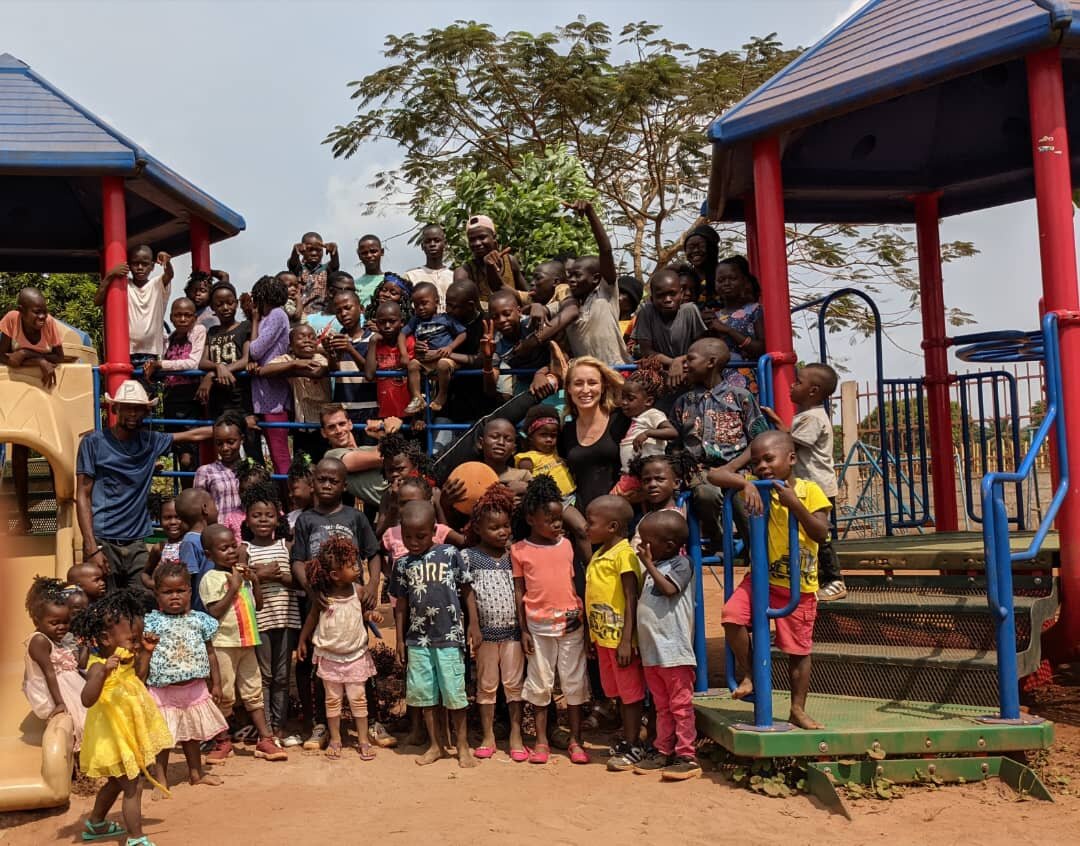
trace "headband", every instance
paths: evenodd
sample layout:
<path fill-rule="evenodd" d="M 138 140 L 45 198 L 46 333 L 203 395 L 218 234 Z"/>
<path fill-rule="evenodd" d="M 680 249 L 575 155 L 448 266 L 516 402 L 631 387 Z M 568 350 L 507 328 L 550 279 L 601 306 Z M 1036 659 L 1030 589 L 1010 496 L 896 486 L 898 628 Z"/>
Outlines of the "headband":
<path fill-rule="evenodd" d="M 530 435 L 538 428 L 544 425 L 553 424 L 557 426 L 559 425 L 558 417 L 552 416 L 548 416 L 546 417 L 538 417 L 531 422 L 527 428 L 526 434 Z"/>

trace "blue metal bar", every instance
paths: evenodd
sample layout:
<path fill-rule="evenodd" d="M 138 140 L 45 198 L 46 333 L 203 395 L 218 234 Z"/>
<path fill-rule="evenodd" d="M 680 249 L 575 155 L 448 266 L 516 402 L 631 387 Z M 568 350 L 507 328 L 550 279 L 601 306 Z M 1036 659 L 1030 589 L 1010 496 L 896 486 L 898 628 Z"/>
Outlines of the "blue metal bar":
<path fill-rule="evenodd" d="M 801 575 L 799 563 L 800 548 L 798 523 L 794 516 L 789 516 L 789 542 L 788 557 L 790 572 L 791 595 L 788 602 L 782 609 L 769 608 L 770 580 L 770 562 L 767 534 L 773 484 L 771 480 L 754 481 L 763 502 L 763 514 L 750 517 L 751 627 L 751 675 L 754 688 L 754 723 L 756 728 L 769 728 L 773 726 L 772 703 L 770 620 L 786 616 L 792 613 L 801 599 Z"/>
<path fill-rule="evenodd" d="M 1020 718 L 1016 656 L 1012 577 L 1012 563 L 1029 559 L 1037 554 L 1069 489 L 1069 462 L 1065 420 L 1061 405 L 1062 383 L 1057 313 L 1050 312 L 1042 318 L 1042 333 L 1046 372 L 1046 413 L 1026 456 L 1013 473 L 995 472 L 984 476 L 981 486 L 988 605 L 995 619 L 1001 720 L 1016 720 Z M 1054 495 L 1028 549 L 1012 554 L 1009 540 L 1009 525 L 1004 503 L 1004 485 L 1022 482 L 1032 470 L 1039 451 L 1048 438 L 1052 425 L 1055 433 L 1060 477 Z"/>
<path fill-rule="evenodd" d="M 878 406 L 878 423 L 882 449 L 886 449 L 887 439 L 886 434 L 882 322 L 880 312 L 875 302 L 863 291 L 853 288 L 843 288 L 791 308 L 792 315 L 801 310 L 815 309 L 817 317 L 820 362 L 828 363 L 827 328 L 825 318 L 829 308 L 835 300 L 847 297 L 854 297 L 862 301 L 870 311 L 874 319 L 874 331 L 876 390 Z M 892 517 L 891 491 L 888 482 L 888 465 L 886 461 L 883 472 L 883 494 L 886 535 L 892 535 L 894 527 Z"/>
<path fill-rule="evenodd" d="M 724 573 L 723 582 L 724 599 L 725 603 L 730 599 L 735 589 L 734 578 L 734 560 L 735 556 L 734 539 L 733 502 L 734 491 L 725 490 L 723 501 L 722 520 L 723 534 L 722 541 L 723 569 Z M 736 677 L 734 653 L 725 637 L 725 660 L 726 678 L 729 690 L 734 691 L 740 682 Z"/>
<path fill-rule="evenodd" d="M 705 606 L 703 584 L 703 562 L 700 523 L 692 508 L 688 506 L 690 497 L 690 493 L 682 493 L 678 498 L 678 504 L 685 509 L 689 529 L 688 546 L 695 579 L 693 648 L 695 656 L 696 669 L 694 693 L 705 693 L 708 689 L 708 671 L 707 648 L 705 632 Z"/>

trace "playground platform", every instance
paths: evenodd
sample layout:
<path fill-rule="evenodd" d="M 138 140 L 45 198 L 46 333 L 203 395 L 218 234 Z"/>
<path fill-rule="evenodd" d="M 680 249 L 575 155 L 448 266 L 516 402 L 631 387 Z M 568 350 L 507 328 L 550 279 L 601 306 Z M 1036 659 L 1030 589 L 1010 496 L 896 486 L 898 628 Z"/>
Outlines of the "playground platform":
<path fill-rule="evenodd" d="M 982 721 L 997 716 L 985 707 L 854 697 L 810 693 L 806 711 L 826 727 L 819 731 L 804 731 L 777 720 L 772 730 L 755 730 L 752 703 L 733 700 L 727 691 L 712 691 L 694 698 L 699 730 L 736 756 L 752 758 L 794 757 L 821 758 L 865 757 L 869 751 L 890 756 L 985 755 L 1049 748 L 1053 740 L 1053 723 L 1022 714 L 1017 725 Z M 779 717 L 788 713 L 789 695 L 785 690 L 773 693 L 773 711 Z"/>
<path fill-rule="evenodd" d="M 982 532 L 935 532 L 924 534 L 897 535 L 865 539 L 845 539 L 834 545 L 843 570 L 872 569 L 982 569 L 985 563 L 985 550 Z M 1060 556 L 1060 541 L 1057 532 L 1050 531 L 1032 559 L 1012 562 L 1013 569 L 1045 570 L 1058 565 Z M 1035 535 L 1033 531 L 1010 531 L 1009 536 L 1011 550 L 1014 556 L 1028 549 Z"/>

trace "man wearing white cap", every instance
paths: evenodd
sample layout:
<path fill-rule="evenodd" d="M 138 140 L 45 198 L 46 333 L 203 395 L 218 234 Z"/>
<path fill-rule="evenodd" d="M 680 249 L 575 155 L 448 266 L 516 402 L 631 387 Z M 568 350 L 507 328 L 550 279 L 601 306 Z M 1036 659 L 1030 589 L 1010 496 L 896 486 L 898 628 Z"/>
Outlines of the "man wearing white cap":
<path fill-rule="evenodd" d="M 486 310 L 491 292 L 505 287 L 517 291 L 519 302 L 528 303 L 528 287 L 520 266 L 516 258 L 510 254 L 510 248 L 501 248 L 497 240 L 495 225 L 491 218 L 485 215 L 472 215 L 466 223 L 466 234 L 473 259 L 454 270 L 454 281 L 468 280 L 474 282 L 480 289 L 481 307 Z"/>
<path fill-rule="evenodd" d="M 170 452 L 174 444 L 205 439 L 212 436 L 212 427 L 206 426 L 171 434 L 151 431 L 142 424 L 156 403 L 148 398 L 142 383 L 127 379 L 119 387 L 115 396 L 105 395 L 105 400 L 115 415 L 116 421 L 111 427 L 87 434 L 80 443 L 77 461 L 76 513 L 83 540 L 83 561 L 101 566 L 110 589 L 129 587 L 141 588 L 139 575 L 145 568 L 147 557 L 146 539 L 152 529 L 147 499 L 157 458 Z"/>

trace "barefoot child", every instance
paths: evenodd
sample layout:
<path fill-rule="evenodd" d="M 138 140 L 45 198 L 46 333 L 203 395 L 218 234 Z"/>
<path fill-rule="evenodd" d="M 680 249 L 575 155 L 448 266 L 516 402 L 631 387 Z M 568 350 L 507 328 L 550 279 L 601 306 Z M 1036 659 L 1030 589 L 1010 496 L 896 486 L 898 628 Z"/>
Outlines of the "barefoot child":
<path fill-rule="evenodd" d="M 432 412 L 439 413 L 447 403 L 450 380 L 457 366 L 450 356 L 466 341 L 466 331 L 464 326 L 445 313 L 439 312 L 439 295 L 435 285 L 423 281 L 412 290 L 413 317 L 404 328 L 403 332 L 414 339 L 415 356 L 408 358 L 409 387 L 411 398 L 404 411 L 408 414 L 417 414 L 424 410 L 425 404 L 421 392 L 421 374 L 437 374 L 437 392 L 430 404 Z"/>
<path fill-rule="evenodd" d="M 451 713 L 459 766 L 464 768 L 477 766 L 468 744 L 466 713 L 468 702 L 464 682 L 464 650 L 469 644 L 476 650 L 481 642 L 475 597 L 471 589 L 471 577 L 459 552 L 448 544 L 434 544 L 435 510 L 429 502 L 409 502 L 402 508 L 401 519 L 403 539 L 409 554 L 395 562 L 388 592 L 394 597 L 398 658 L 406 668 L 406 703 L 423 709 L 425 726 L 430 740 L 429 749 L 416 760 L 419 765 L 431 764 L 445 755 L 440 735 L 436 730 L 436 707 L 441 703 Z M 470 622 L 467 641 L 462 610 L 464 604 Z"/>
<path fill-rule="evenodd" d="M 795 477 L 808 479 L 818 484 L 829 499 L 834 510 L 838 487 L 833 456 L 834 435 L 832 422 L 824 408 L 824 402 L 835 392 L 838 379 L 835 370 L 825 363 L 813 363 L 797 369 L 795 381 L 790 388 L 790 397 L 797 410 L 789 429 L 772 409 L 762 409 L 780 430 L 789 431 L 796 446 Z M 847 590 L 831 538 L 821 543 L 818 550 L 819 582 L 818 600 L 826 602 L 846 598 Z"/>
<path fill-rule="evenodd" d="M 276 484 L 266 480 L 247 488 L 241 496 L 246 515 L 243 530 L 245 540 L 241 550 L 241 561 L 254 570 L 262 587 L 263 601 L 256 615 L 260 638 L 256 651 L 261 677 L 268 724 L 277 739 L 283 740 L 289 702 L 289 678 L 292 655 L 301 625 L 297 595 L 294 590 L 290 561 L 291 532 L 287 520 L 282 514 Z"/>
<path fill-rule="evenodd" d="M 49 313 L 45 298 L 37 288 L 25 287 L 20 290 L 16 300 L 17 308 L 5 314 L 0 321 L 0 364 L 9 367 L 37 367 L 40 373 L 42 387 L 49 390 L 56 382 L 55 367 L 64 360 L 60 325 Z M 28 472 L 29 448 L 20 444 L 12 444 L 12 467 L 19 515 L 14 534 L 28 534 L 32 529 L 29 508 L 29 477 Z"/>
<path fill-rule="evenodd" d="M 161 563 L 154 574 L 154 588 L 158 609 L 145 616 L 144 631 L 159 639 L 151 656 L 146 684 L 175 741 L 183 749 L 190 785 L 218 786 L 222 783 L 220 777 L 206 774 L 199 746 L 227 729 L 225 718 L 215 703 L 222 698 L 218 661 L 211 641 L 219 626 L 217 620 L 205 613 L 191 610 L 191 577 L 183 563 L 170 561 Z M 169 749 L 163 749 L 157 756 L 154 773 L 158 781 L 167 790 Z"/>
<path fill-rule="evenodd" d="M 695 586 L 693 568 L 688 558 L 680 552 L 688 540 L 688 528 L 685 518 L 676 511 L 665 510 L 648 513 L 638 526 L 641 540 L 637 550 L 645 575 L 637 610 L 639 647 L 646 680 L 656 711 L 657 728 L 654 746 L 657 753 L 646 757 L 635 765 L 634 772 L 641 774 L 659 771 L 663 780 L 684 780 L 700 776 L 702 770 L 696 760 L 695 745 L 697 734 L 693 701 L 696 660 L 693 648 Z"/>
<path fill-rule="evenodd" d="M 23 691 L 36 716 L 46 721 L 58 714 L 67 712 L 71 715 L 74 727 L 74 747 L 77 752 L 81 743 L 86 714 L 81 698 L 84 681 L 79 673 L 76 656 L 62 645 L 69 631 L 73 613 L 64 592 L 64 585 L 59 580 L 37 576 L 27 594 L 26 607 L 36 630 L 25 642 L 26 650 L 24 669 Z"/>
<path fill-rule="evenodd" d="M 220 703 L 222 713 L 227 717 L 232 714 L 237 688 L 243 703 L 260 737 L 254 749 L 254 757 L 272 761 L 288 760 L 288 753 L 276 744 L 265 718 L 261 676 L 255 650 L 260 642 L 256 614 L 262 603 L 261 584 L 254 570 L 240 563 L 238 545 L 230 530 L 221 523 L 209 525 L 202 533 L 202 543 L 207 557 L 215 567 L 205 574 L 199 584 L 199 593 L 208 613 L 220 623 L 213 637 L 213 645 L 218 658 L 222 692 Z M 218 735 L 211 759 L 219 762 L 231 754 L 231 742 L 226 732 Z"/>
<path fill-rule="evenodd" d="M 641 579 L 641 565 L 627 539 L 628 525 L 633 516 L 632 506 L 622 497 L 608 495 L 596 498 L 589 504 L 586 514 L 588 539 L 597 549 L 587 567 L 585 604 L 590 635 L 597 654 L 604 696 L 619 699 L 622 722 L 622 738 L 613 746 L 607 765 L 608 770 L 616 772 L 631 770 L 641 760 L 643 753 L 639 740 L 643 702 L 645 694 L 644 676 L 635 638 L 637 604 Z"/>
<path fill-rule="evenodd" d="M 521 732 L 521 694 L 525 664 L 521 643 L 521 632 L 517 616 L 512 567 L 508 553 L 514 497 L 503 485 L 492 485 L 475 503 L 466 533 L 470 546 L 462 555 L 472 579 L 482 640 L 476 652 L 477 704 L 480 712 L 482 739 L 474 754 L 479 759 L 491 758 L 495 751 L 494 723 L 496 699 L 500 681 L 504 689 L 510 720 L 509 753 L 514 761 L 526 754 Z"/>
<path fill-rule="evenodd" d="M 151 634 L 140 640 L 138 632 L 142 625 L 142 595 L 131 588 L 114 591 L 79 615 L 73 622 L 73 633 L 91 650 L 81 700 L 88 710 L 79 761 L 81 771 L 91 779 L 105 778 L 85 823 L 84 840 L 116 839 L 126 834 L 126 846 L 154 846 L 142 829 L 140 772 L 157 788 L 167 791 L 153 779 L 148 770 L 158 753 L 173 746 L 173 739 L 159 710 L 136 671 L 137 666 L 144 676 L 157 638 Z M 122 792 L 122 825 L 107 820 L 106 816 Z"/>
<path fill-rule="evenodd" d="M 533 705 L 536 725 L 536 743 L 530 754 L 510 752 L 513 760 L 545 765 L 549 760 L 548 719 L 556 675 L 568 706 L 570 735 L 568 747 L 571 762 L 586 765 L 590 760 L 581 743 L 581 706 L 589 700 L 581 600 L 574 587 L 574 553 L 572 544 L 562 534 L 562 496 L 551 477 L 542 475 L 529 482 L 519 509 L 528 527 L 527 537 L 511 546 L 510 552 L 522 648 L 528 659 L 527 677 L 522 690 L 523 700 Z"/>
<path fill-rule="evenodd" d="M 751 445 L 751 466 L 756 479 L 772 480 L 768 525 L 769 607 L 782 608 L 790 598 L 789 513 L 799 522 L 799 555 L 801 599 L 792 615 L 776 619 L 776 647 L 788 655 L 791 686 L 790 722 L 803 729 L 821 729 L 821 725 L 807 715 L 805 708 L 810 682 L 812 639 L 817 610 L 817 565 L 818 545 L 827 539 L 831 528 L 829 518 L 831 504 L 817 483 L 794 476 L 796 460 L 795 444 L 788 432 L 768 431 L 756 437 Z M 751 581 L 748 573 L 724 606 L 722 614 L 725 636 L 735 655 L 738 686 L 731 696 L 736 699 L 746 698 L 753 690 L 748 627 L 751 622 Z M 745 480 L 725 468 L 717 468 L 709 472 L 710 482 L 719 486 L 742 490 L 747 511 L 751 516 L 763 513 L 761 498 L 752 481 Z M 753 562 L 751 566 L 759 566 L 765 562 Z"/>
<path fill-rule="evenodd" d="M 339 536 L 329 538 L 320 546 L 318 556 L 307 563 L 308 583 L 327 601 L 327 609 L 312 603 L 300 635 L 297 649 L 298 659 L 303 660 L 310 649 L 325 690 L 325 704 L 330 736 L 325 756 L 332 759 L 340 759 L 342 747 L 341 716 L 342 700 L 347 697 L 356 728 L 359 755 L 362 761 L 374 760 L 375 748 L 369 740 L 368 709 L 365 683 L 377 673 L 370 653 L 360 585 L 356 583 L 361 573 L 356 547 L 351 541 Z"/>

